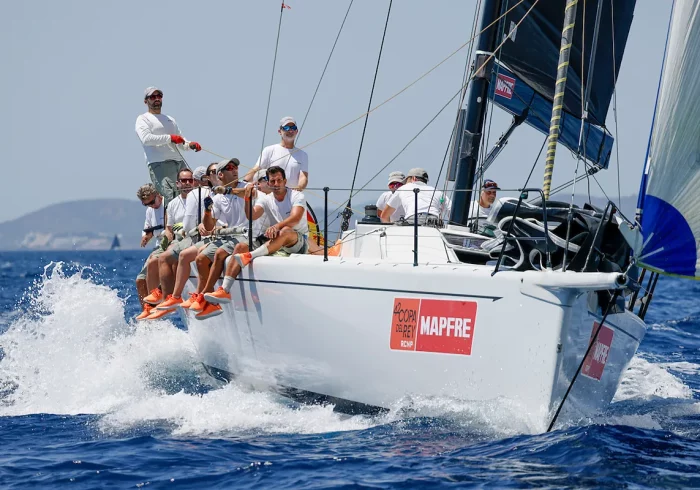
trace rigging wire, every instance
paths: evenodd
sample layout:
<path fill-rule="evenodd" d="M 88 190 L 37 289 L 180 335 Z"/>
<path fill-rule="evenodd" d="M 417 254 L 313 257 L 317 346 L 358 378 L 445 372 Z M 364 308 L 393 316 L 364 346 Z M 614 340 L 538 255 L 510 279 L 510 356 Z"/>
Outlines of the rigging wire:
<path fill-rule="evenodd" d="M 348 205 L 343 213 L 343 220 L 341 224 L 341 231 L 346 231 L 349 226 L 349 220 L 352 213 L 351 207 L 352 205 L 352 197 L 360 161 L 368 121 L 369 113 L 371 110 L 371 106 L 382 55 L 385 38 L 388 26 L 393 0 L 389 0 L 389 4 L 383 33 L 376 65 L 372 86 L 368 103 L 367 112 L 364 122 L 362 134 L 352 181 L 351 185 L 350 196 L 348 200 Z"/>
<path fill-rule="evenodd" d="M 268 95 L 264 126 L 263 128 L 261 145 L 260 150 L 261 155 L 264 148 L 265 133 L 267 125 L 268 120 L 271 97 L 273 86 L 277 55 L 278 51 L 279 42 L 282 20 L 283 13 L 285 9 L 285 5 L 283 1 L 280 9 L 280 13 L 278 25 L 277 36 L 273 61 L 272 70 Z"/>
<path fill-rule="evenodd" d="M 616 70 L 615 36 L 614 11 L 613 2 L 610 3 L 611 9 L 612 47 L 613 67 L 613 109 L 615 129 L 615 139 L 616 161 L 617 177 L 618 199 L 618 203 L 621 204 L 621 189 L 620 170 L 619 147 L 619 137 L 617 113 L 616 92 L 617 77 Z"/>
<path fill-rule="evenodd" d="M 308 108 L 300 126 L 297 135 L 296 141 L 298 142 L 306 120 L 310 112 L 312 106 L 314 102 L 327 69 L 342 31 L 351 8 L 353 4 L 354 0 L 350 0 L 348 7 L 338 32 L 319 80 L 315 90 Z"/>

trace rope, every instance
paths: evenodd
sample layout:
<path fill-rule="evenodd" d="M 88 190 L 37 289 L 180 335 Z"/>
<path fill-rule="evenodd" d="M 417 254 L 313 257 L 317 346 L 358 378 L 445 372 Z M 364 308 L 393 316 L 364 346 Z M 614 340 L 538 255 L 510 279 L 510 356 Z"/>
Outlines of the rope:
<path fill-rule="evenodd" d="M 348 7 L 335 40 L 316 88 L 308 108 L 300 126 L 297 135 L 296 141 L 298 142 L 303 128 L 319 89 L 338 41 L 351 8 L 354 0 L 350 0 Z"/>
<path fill-rule="evenodd" d="M 381 43 L 374 75 L 373 82 L 368 103 L 367 112 L 364 122 L 362 134 L 352 181 L 351 185 L 350 196 L 348 200 L 348 206 L 343 215 L 343 220 L 341 224 L 341 231 L 346 231 L 349 225 L 349 221 L 351 214 L 351 209 L 352 191 L 354 188 L 360 161 L 362 149 L 367 127 L 369 114 L 371 110 L 371 106 L 380 64 L 386 34 L 392 6 L 394 0 L 390 0 L 388 9 Z"/>
<path fill-rule="evenodd" d="M 277 36 L 273 61 L 272 71 L 269 90 L 268 95 L 267 105 L 263 130 L 262 135 L 261 147 L 260 151 L 261 155 L 264 148 L 265 133 L 267 125 L 273 85 L 277 54 L 278 50 L 281 27 L 282 20 L 282 16 L 285 9 L 284 1 L 281 5 L 278 27 Z"/>

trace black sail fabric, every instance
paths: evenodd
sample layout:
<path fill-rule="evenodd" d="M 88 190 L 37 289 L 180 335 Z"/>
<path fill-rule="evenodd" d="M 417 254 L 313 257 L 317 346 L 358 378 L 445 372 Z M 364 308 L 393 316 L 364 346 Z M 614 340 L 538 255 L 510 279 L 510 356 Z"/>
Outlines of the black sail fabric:
<path fill-rule="evenodd" d="M 587 0 L 585 4 L 585 22 L 583 0 L 579 0 L 564 101 L 564 110 L 578 118 L 582 118 L 581 107 L 581 83 L 586 81 L 589 69 L 598 1 L 603 3 L 589 104 L 589 120 L 595 124 L 604 126 L 614 87 L 630 29 L 636 0 Z M 522 80 L 551 103 L 554 93 L 565 7 L 572 0 L 540 0 L 534 8 L 517 29 L 516 33 L 501 48 L 498 58 Z M 535 0 L 525 0 L 505 17 L 505 34 L 509 33 L 532 6 Z M 503 11 L 507 10 L 516 1 L 508 0 L 503 2 Z M 613 64 L 613 24 L 614 32 L 615 62 Z M 584 62 L 584 69 L 582 74 L 582 57 Z"/>

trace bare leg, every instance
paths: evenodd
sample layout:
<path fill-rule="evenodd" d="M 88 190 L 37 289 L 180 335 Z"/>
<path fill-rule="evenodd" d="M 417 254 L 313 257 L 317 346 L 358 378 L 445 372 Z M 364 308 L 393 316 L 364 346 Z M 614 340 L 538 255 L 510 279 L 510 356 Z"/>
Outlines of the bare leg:
<path fill-rule="evenodd" d="M 201 292 L 212 292 L 217 281 L 220 277 L 224 267 L 225 261 L 229 254 L 224 250 L 220 248 L 216 251 L 213 265 L 210 271 L 204 288 Z"/>
<path fill-rule="evenodd" d="M 198 251 L 197 247 L 193 246 L 186 249 L 179 254 L 177 271 L 175 277 L 176 277 L 174 286 L 173 295 L 180 298 L 191 272 L 191 262 L 197 257 Z"/>
<path fill-rule="evenodd" d="M 160 280 L 163 296 L 166 297 L 173 292 L 175 279 L 175 275 L 173 274 L 172 265 L 176 260 L 175 256 L 169 251 L 167 251 L 158 257 L 159 271 Z"/>
<path fill-rule="evenodd" d="M 199 254 L 196 258 L 196 262 L 198 274 L 198 278 L 197 293 L 202 293 L 203 289 L 206 284 L 211 266 L 211 260 L 204 255 Z"/>
<path fill-rule="evenodd" d="M 289 247 L 293 245 L 297 242 L 298 238 L 296 231 L 291 228 L 285 227 L 281 231 L 277 237 L 267 243 L 268 256 L 274 253 L 284 247 Z"/>
<path fill-rule="evenodd" d="M 144 304 L 143 300 L 148 294 L 147 284 L 145 279 L 137 279 L 136 281 L 136 285 L 137 293 L 142 307 L 142 309 Z"/>
<path fill-rule="evenodd" d="M 158 257 L 152 257 L 148 260 L 146 276 L 147 288 L 149 292 L 158 287 L 160 282 L 159 278 Z"/>

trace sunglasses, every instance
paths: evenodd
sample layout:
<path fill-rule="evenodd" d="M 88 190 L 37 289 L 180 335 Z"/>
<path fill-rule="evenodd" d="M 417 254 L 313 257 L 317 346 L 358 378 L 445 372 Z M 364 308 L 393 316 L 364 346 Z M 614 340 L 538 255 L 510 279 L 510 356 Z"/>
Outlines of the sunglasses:
<path fill-rule="evenodd" d="M 184 179 L 179 179 L 179 181 L 183 183 L 190 184 L 194 183 L 195 178 L 186 178 Z"/>
<path fill-rule="evenodd" d="M 147 206 L 146 207 L 154 205 L 156 201 L 157 197 L 158 196 L 154 196 L 152 200 L 150 202 L 146 202 L 148 203 L 142 201 L 143 206 Z"/>
<path fill-rule="evenodd" d="M 258 182 L 263 181 L 268 182 L 268 180 L 269 180 L 267 176 L 266 175 L 264 176 L 259 179 L 258 178 Z"/>
<path fill-rule="evenodd" d="M 163 97 L 163 95 L 161 94 L 153 94 L 147 97 L 149 98 L 147 99 L 151 100 L 162 99 Z"/>
<path fill-rule="evenodd" d="M 279 128 L 285 131 L 295 131 L 298 129 L 296 125 L 284 125 L 286 126 L 282 126 Z"/>
<path fill-rule="evenodd" d="M 399 182 L 393 182 L 389 184 L 388 183 L 388 187 L 393 190 L 394 189 L 396 189 L 402 186 L 403 184 Z"/>
<path fill-rule="evenodd" d="M 222 169 L 222 171 L 232 171 L 237 168 L 239 167 L 233 164 L 228 164 L 227 166 Z"/>

